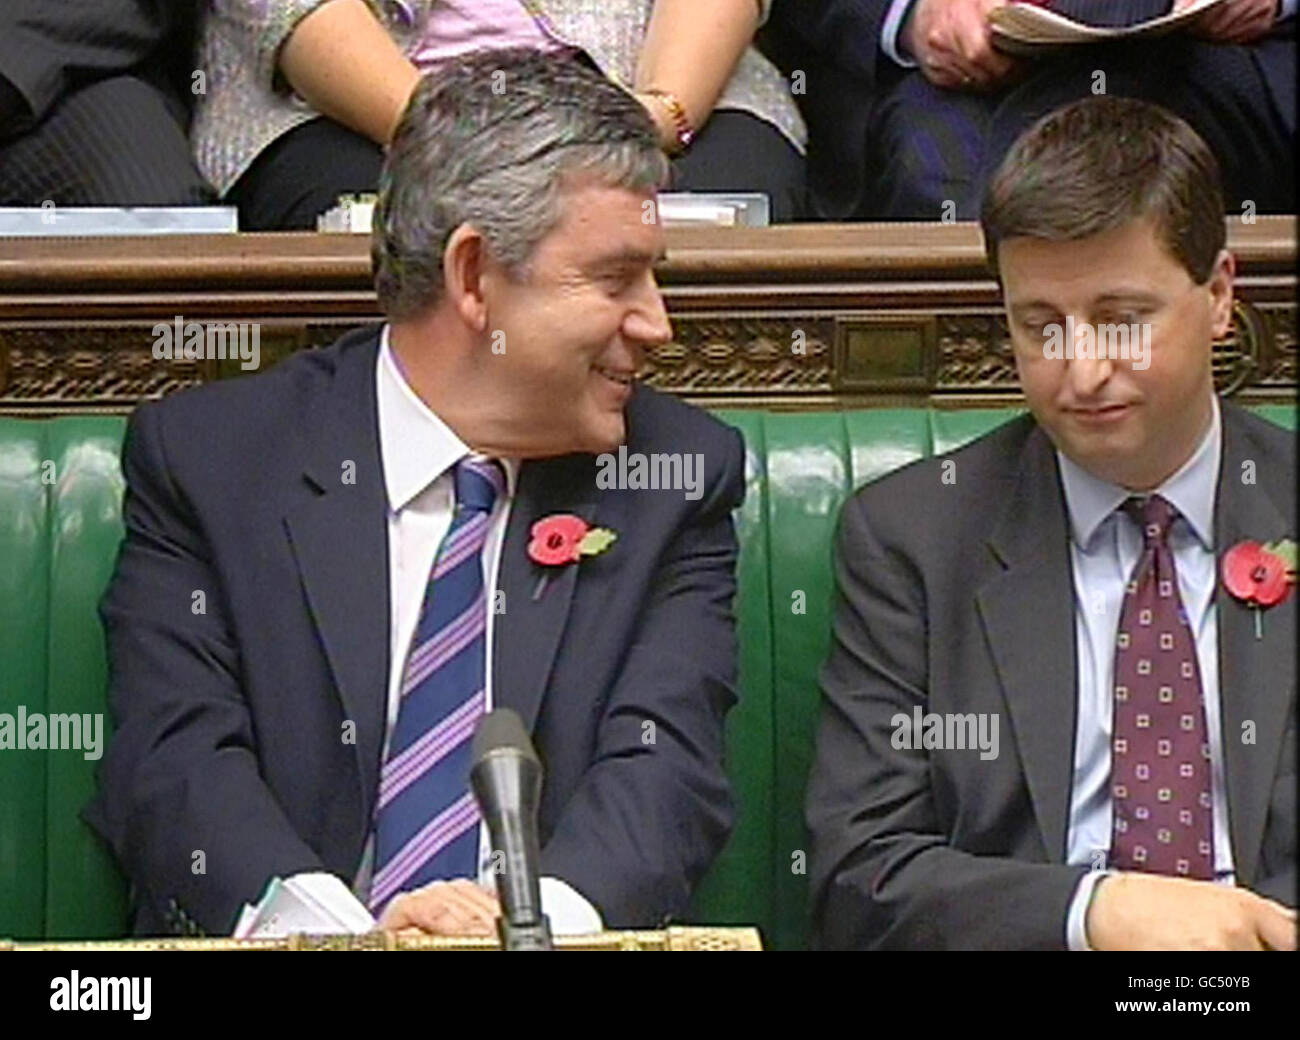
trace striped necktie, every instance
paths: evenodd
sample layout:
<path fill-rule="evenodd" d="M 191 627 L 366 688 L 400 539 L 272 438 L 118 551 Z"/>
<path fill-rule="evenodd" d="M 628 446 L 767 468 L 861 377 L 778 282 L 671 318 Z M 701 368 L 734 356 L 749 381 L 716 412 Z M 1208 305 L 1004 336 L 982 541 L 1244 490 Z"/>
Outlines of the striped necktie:
<path fill-rule="evenodd" d="M 442 879 L 476 875 L 478 808 L 468 786 L 471 738 L 485 707 L 485 639 L 487 612 L 482 556 L 494 503 L 507 484 L 499 462 L 472 454 L 458 461 L 454 473 L 456 503 L 454 517 L 436 555 L 403 675 L 399 712 L 381 774 L 375 813 L 375 857 L 369 904 L 376 917 L 396 894 Z"/>

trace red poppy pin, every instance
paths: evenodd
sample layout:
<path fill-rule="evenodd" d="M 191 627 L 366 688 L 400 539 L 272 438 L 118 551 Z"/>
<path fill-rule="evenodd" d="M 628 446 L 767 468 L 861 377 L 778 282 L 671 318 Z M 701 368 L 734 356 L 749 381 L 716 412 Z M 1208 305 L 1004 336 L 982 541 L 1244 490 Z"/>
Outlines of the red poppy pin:
<path fill-rule="evenodd" d="M 1222 578 L 1224 586 L 1233 597 L 1251 607 L 1255 613 L 1256 638 L 1262 638 L 1261 608 L 1271 607 L 1285 600 L 1291 587 L 1296 581 L 1297 546 L 1290 538 L 1262 544 L 1255 541 L 1242 541 L 1231 547 L 1224 555 L 1222 562 Z"/>
<path fill-rule="evenodd" d="M 539 599 L 550 577 L 550 568 L 580 561 L 583 557 L 597 555 L 606 551 L 618 537 L 611 529 L 590 526 L 583 518 L 570 514 L 552 514 L 535 522 L 530 530 L 531 539 L 527 547 L 528 556 L 535 563 L 548 568 L 539 582 L 533 596 L 534 601 Z"/>

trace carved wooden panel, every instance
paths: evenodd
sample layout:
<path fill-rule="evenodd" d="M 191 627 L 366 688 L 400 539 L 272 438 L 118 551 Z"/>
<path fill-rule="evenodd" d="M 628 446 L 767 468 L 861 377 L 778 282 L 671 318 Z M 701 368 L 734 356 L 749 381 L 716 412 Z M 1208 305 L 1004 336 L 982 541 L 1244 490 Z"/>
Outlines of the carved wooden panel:
<path fill-rule="evenodd" d="M 1255 388 L 1295 388 L 1295 306 L 1275 306 L 1259 307 L 1240 299 L 1235 305 L 1234 324 L 1228 335 L 1214 344 L 1212 361 L 1215 383 L 1221 393 L 1233 394 L 1247 386 Z M 1015 391 L 1017 384 L 1015 364 L 1004 314 L 941 315 L 939 319 L 939 363 L 935 389 L 941 391 Z"/>
<path fill-rule="evenodd" d="M 672 341 L 648 351 L 643 376 L 647 384 L 703 402 L 800 408 L 907 401 L 1010 399 L 1019 394 L 998 287 L 986 268 L 975 225 L 795 225 L 763 229 L 693 229 L 668 232 L 668 258 L 658 274 L 675 333 Z M 0 240 L 0 414 L 48 414 L 72 411 L 127 411 L 139 401 L 242 371 L 238 359 L 154 357 L 154 328 L 161 321 L 242 322 L 258 328 L 261 368 L 296 350 L 326 345 L 348 329 L 378 319 L 365 236 L 283 234 L 132 239 Z M 1296 218 L 1262 217 L 1253 225 L 1229 224 L 1229 244 L 1238 258 L 1238 303 L 1233 332 L 1214 348 L 1213 366 L 1219 389 L 1257 399 L 1294 400 L 1296 388 Z"/>
<path fill-rule="evenodd" d="M 719 315 L 673 319 L 674 340 L 648 351 L 644 379 L 649 385 L 689 396 L 705 396 L 713 394 L 776 393 L 786 392 L 811 393 L 828 391 L 832 384 L 832 345 L 836 324 L 827 318 L 800 322 L 797 318 L 777 316 L 752 317 Z"/>

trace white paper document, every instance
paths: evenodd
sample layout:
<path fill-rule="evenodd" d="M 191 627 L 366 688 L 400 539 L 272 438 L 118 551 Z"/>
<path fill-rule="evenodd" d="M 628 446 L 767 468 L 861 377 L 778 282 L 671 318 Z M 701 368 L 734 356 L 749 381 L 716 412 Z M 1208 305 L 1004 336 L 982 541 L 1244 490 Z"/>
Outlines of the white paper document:
<path fill-rule="evenodd" d="M 1031 56 L 1061 47 L 1104 42 L 1147 36 L 1158 36 L 1173 32 L 1226 0 L 1198 0 L 1185 8 L 1125 27 L 1096 27 L 1077 22 L 1059 13 L 1036 4 L 1013 2 L 989 12 L 989 20 L 995 46 L 1006 53 Z"/>
<path fill-rule="evenodd" d="M 245 904 L 232 934 L 233 938 L 283 938 L 293 934 L 363 934 L 377 929 L 377 923 L 366 908 L 340 879 L 327 872 L 296 875 L 286 880 L 272 879 L 257 906 Z M 541 877 L 539 884 L 543 910 L 550 920 L 554 935 L 594 934 L 604 930 L 599 914 L 564 883 L 552 877 Z"/>

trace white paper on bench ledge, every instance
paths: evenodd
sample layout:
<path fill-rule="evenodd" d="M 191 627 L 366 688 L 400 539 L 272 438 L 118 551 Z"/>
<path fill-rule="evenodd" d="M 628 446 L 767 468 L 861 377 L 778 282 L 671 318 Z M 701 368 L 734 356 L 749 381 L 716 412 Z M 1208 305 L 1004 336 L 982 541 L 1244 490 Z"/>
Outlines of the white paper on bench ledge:
<path fill-rule="evenodd" d="M 312 934 L 363 934 L 376 929 L 376 921 L 339 877 L 323 872 L 294 875 L 286 881 L 274 877 L 256 907 L 245 904 L 232 934 L 233 938 L 282 938 L 295 933 Z M 540 888 L 543 911 L 550 919 L 553 935 L 593 934 L 604 930 L 599 915 L 564 884 L 551 877 L 541 877 Z"/>
<path fill-rule="evenodd" d="M 39 207 L 0 207 L 0 236 L 33 237 L 234 233 L 238 231 L 237 209 L 232 206 L 154 207 L 64 207 L 51 204 Z"/>
<path fill-rule="evenodd" d="M 711 193 L 665 192 L 658 195 L 658 216 L 664 226 L 734 226 L 763 227 L 770 225 L 770 203 L 764 193 Z M 317 217 L 318 232 L 365 234 L 370 233 L 375 201 L 373 195 L 342 196 L 337 205 Z"/>

